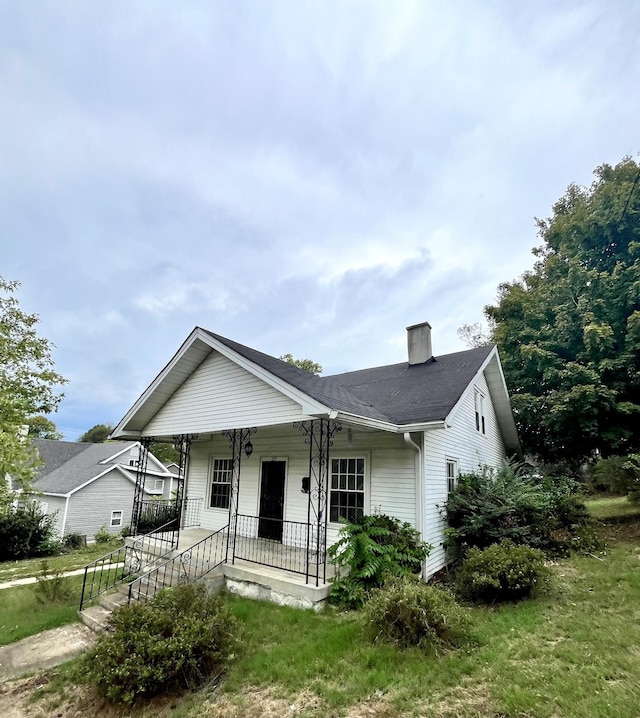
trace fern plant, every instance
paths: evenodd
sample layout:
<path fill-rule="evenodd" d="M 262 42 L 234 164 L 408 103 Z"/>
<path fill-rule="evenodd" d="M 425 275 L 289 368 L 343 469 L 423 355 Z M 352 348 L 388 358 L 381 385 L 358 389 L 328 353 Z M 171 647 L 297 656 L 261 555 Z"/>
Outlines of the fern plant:
<path fill-rule="evenodd" d="M 383 585 L 385 575 L 396 576 L 420 573 L 422 565 L 432 547 L 421 540 L 418 532 L 408 523 L 401 523 L 398 519 L 382 514 L 363 516 L 353 522 L 345 522 L 339 533 L 338 541 L 327 550 L 335 568 L 335 576 L 332 581 L 331 601 L 347 608 L 358 608 L 366 602 L 372 590 Z"/>

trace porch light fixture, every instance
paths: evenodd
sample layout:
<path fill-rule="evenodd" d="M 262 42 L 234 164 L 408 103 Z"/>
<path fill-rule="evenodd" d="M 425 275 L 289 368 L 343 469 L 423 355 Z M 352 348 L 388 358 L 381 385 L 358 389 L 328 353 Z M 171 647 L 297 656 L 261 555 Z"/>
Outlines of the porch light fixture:
<path fill-rule="evenodd" d="M 302 485 L 301 492 L 304 494 L 308 494 L 310 491 L 310 477 L 306 476 L 304 476 L 301 481 Z"/>
<path fill-rule="evenodd" d="M 245 445 L 244 450 L 247 457 L 247 458 L 251 456 L 253 452 L 253 446 L 250 440 L 249 439 Z"/>

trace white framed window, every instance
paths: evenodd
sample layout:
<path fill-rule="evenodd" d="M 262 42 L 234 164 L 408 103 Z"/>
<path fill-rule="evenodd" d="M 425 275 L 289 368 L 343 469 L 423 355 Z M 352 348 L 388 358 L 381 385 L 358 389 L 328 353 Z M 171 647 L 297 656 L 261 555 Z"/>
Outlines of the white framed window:
<path fill-rule="evenodd" d="M 457 461 L 452 459 L 446 459 L 446 470 L 447 492 L 449 494 L 456 488 L 458 480 L 458 468 Z"/>
<path fill-rule="evenodd" d="M 350 457 L 348 458 L 331 458 L 329 509 L 329 522 L 338 522 L 342 519 L 352 522 L 364 515 L 365 511 L 365 457 Z"/>
<path fill-rule="evenodd" d="M 154 482 L 154 490 L 162 492 L 164 489 L 164 480 L 162 479 L 155 479 Z"/>
<path fill-rule="evenodd" d="M 486 434 L 485 407 L 485 397 L 479 390 L 475 390 L 475 416 L 476 430 L 482 434 Z"/>
<path fill-rule="evenodd" d="M 230 504 L 231 485 L 233 465 L 233 460 L 229 458 L 224 459 L 211 457 L 209 464 L 209 481 L 210 485 L 209 504 L 209 508 L 215 508 L 228 509 Z"/>
<path fill-rule="evenodd" d="M 111 511 L 111 516 L 110 527 L 119 527 L 122 525 L 123 515 L 123 510 Z"/>

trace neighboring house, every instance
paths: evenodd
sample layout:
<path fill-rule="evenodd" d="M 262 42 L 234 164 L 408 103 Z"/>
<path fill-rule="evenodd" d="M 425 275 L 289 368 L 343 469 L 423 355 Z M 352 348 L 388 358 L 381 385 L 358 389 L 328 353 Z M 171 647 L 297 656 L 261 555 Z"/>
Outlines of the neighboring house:
<path fill-rule="evenodd" d="M 103 526 L 110 533 L 117 534 L 130 524 L 136 481 L 137 464 L 141 448 L 138 442 L 125 441 L 98 443 L 69 442 L 34 438 L 33 442 L 44 462 L 32 484 L 34 490 L 38 492 L 36 499 L 47 514 L 54 514 L 57 533 L 62 536 L 72 533 L 79 533 L 91 540 Z M 145 499 L 158 498 L 169 498 L 172 483 L 176 478 L 150 453 L 147 459 L 142 494 Z"/>
<path fill-rule="evenodd" d="M 112 432 L 115 438 L 170 441 L 181 434 L 189 451 L 184 496 L 201 500 L 200 527 L 212 532 L 223 530 L 228 537 L 225 566 L 238 557 L 275 566 L 274 559 L 240 554 L 242 539 L 248 537 L 271 547 L 306 547 L 306 567 L 291 569 L 315 578 L 316 586 L 327 579 L 326 547 L 336 541 L 342 520 L 381 511 L 413 525 L 433 548 L 423 568 L 426 579 L 445 565 L 442 507 L 459 474 L 498 465 L 520 449 L 508 394 L 496 347 L 489 346 L 433 357 L 429 323 L 408 327 L 408 362 L 319 378 L 287 363 L 198 327 Z"/>

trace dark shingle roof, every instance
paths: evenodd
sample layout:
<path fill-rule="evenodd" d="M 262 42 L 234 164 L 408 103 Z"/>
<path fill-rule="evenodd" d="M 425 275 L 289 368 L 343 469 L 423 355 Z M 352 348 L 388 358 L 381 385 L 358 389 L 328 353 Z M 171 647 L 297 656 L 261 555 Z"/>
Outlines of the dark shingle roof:
<path fill-rule="evenodd" d="M 462 394 L 493 349 L 488 346 L 436 357 L 423 364 L 413 365 L 402 363 L 323 377 L 318 377 L 278 359 L 208 331 L 210 336 L 267 371 L 332 409 L 400 425 L 444 420 L 460 398 Z"/>
<path fill-rule="evenodd" d="M 123 442 L 91 443 L 69 442 L 41 439 L 34 439 L 33 443 L 37 448 L 44 463 L 33 483 L 34 488 L 44 492 L 66 494 L 72 491 L 106 470 L 109 465 L 100 463 L 124 450 L 133 446 L 135 442 Z"/>

